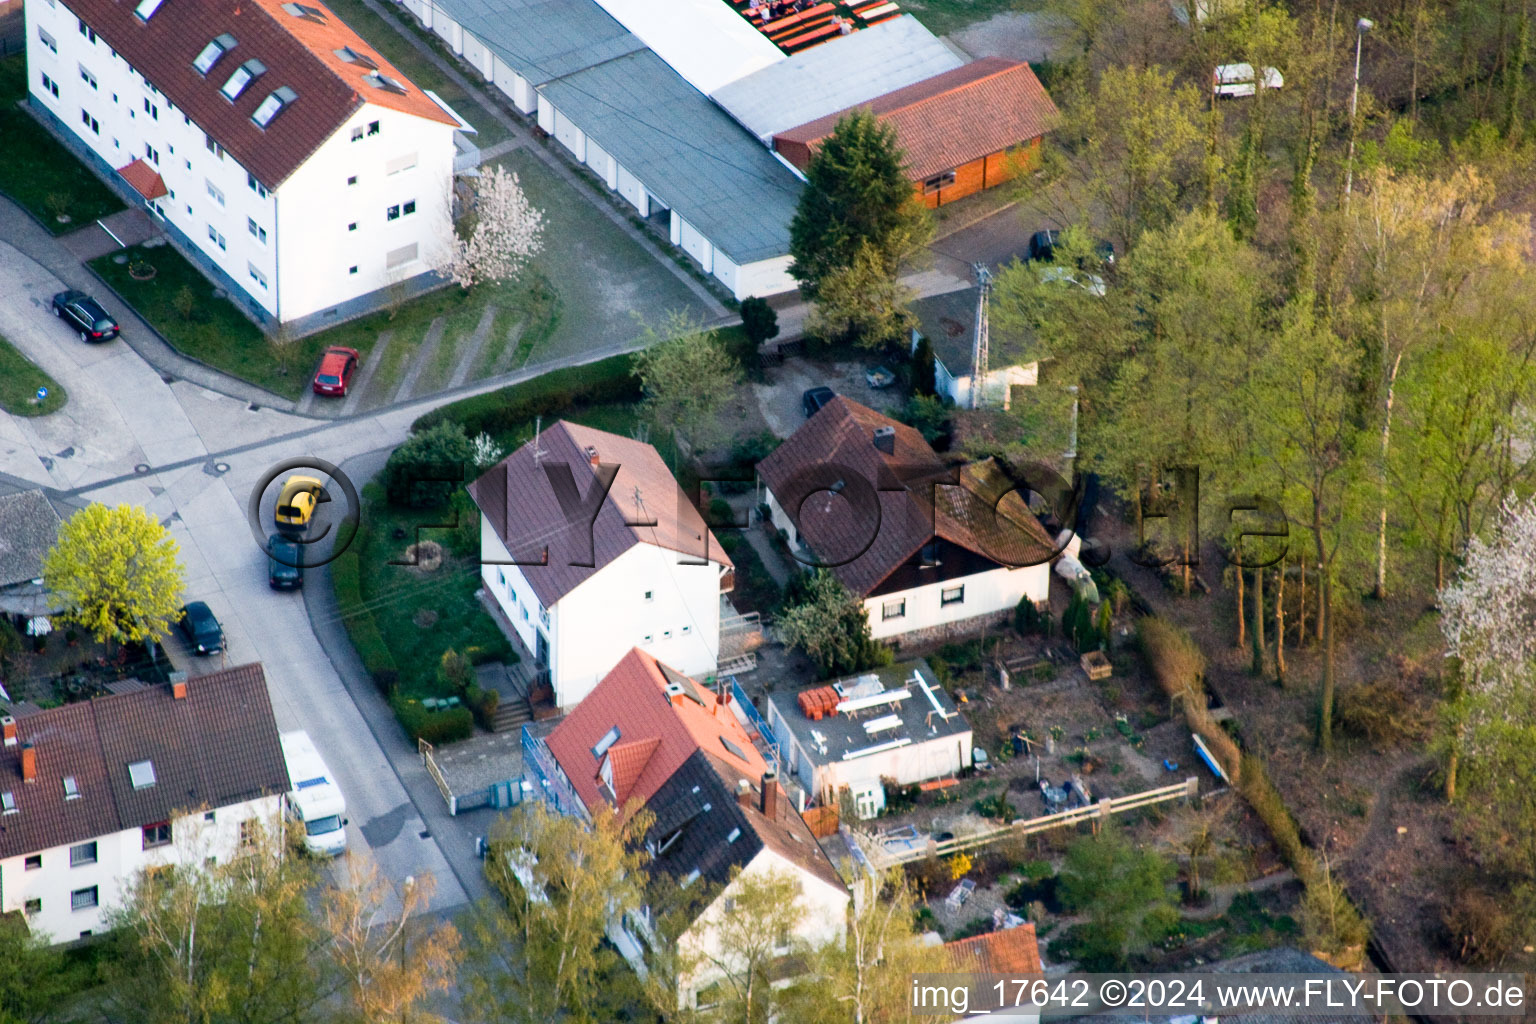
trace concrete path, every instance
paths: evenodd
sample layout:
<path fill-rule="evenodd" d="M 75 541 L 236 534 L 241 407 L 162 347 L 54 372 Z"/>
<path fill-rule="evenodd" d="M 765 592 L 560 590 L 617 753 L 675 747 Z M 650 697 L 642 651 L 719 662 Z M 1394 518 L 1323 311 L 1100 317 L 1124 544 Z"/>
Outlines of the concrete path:
<path fill-rule="evenodd" d="M 374 346 L 356 374 L 343 403 L 340 414 L 344 418 L 356 413 L 359 402 L 367 390 L 378 368 L 386 358 L 395 332 L 386 330 L 379 335 Z"/>
<path fill-rule="evenodd" d="M 394 402 L 399 403 L 409 398 L 425 367 L 429 364 L 442 340 L 445 329 L 445 321 L 440 317 L 432 321 L 408 369 L 397 388 L 393 397 Z"/>
<path fill-rule="evenodd" d="M 497 311 L 494 307 L 488 305 L 483 312 L 480 320 L 459 357 L 457 365 L 452 374 L 448 383 L 448 387 L 457 387 L 464 384 L 480 357 L 489 338 Z"/>
<path fill-rule="evenodd" d="M 512 108 L 498 89 L 482 89 L 483 81 L 471 81 L 460 70 L 402 22 L 397 7 L 374 0 L 362 0 L 363 4 L 389 24 L 422 55 L 499 121 L 513 136 L 504 152 L 521 148 L 535 155 L 579 193 L 592 196 L 592 190 L 577 179 L 577 172 L 568 163 L 553 152 L 558 146 L 547 147 L 531 143 L 525 131 L 522 115 L 509 113 Z M 597 201 L 594 205 L 693 292 L 715 317 L 728 317 L 730 313 L 706 286 L 674 262 L 647 233 L 636 228 L 611 202 Z"/>
<path fill-rule="evenodd" d="M 132 208 L 117 212 L 59 238 L 59 243 L 82 263 L 119 250 L 124 247 L 137 245 L 162 234 L 161 229 L 145 210 Z"/>
<path fill-rule="evenodd" d="M 513 370 L 513 364 L 517 356 L 520 340 L 525 327 L 525 321 L 517 320 L 509 330 L 503 349 L 495 361 L 491 369 L 493 376 Z"/>

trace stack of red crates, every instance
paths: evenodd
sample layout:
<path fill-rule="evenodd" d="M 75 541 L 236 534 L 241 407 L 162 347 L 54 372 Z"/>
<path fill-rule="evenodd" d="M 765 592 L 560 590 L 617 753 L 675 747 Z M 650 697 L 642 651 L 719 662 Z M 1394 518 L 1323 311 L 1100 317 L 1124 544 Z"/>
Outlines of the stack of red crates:
<path fill-rule="evenodd" d="M 836 714 L 836 707 L 840 699 L 832 687 L 818 687 L 801 693 L 798 697 L 798 703 L 806 717 L 814 721 L 819 721 L 825 716 L 832 716 Z"/>

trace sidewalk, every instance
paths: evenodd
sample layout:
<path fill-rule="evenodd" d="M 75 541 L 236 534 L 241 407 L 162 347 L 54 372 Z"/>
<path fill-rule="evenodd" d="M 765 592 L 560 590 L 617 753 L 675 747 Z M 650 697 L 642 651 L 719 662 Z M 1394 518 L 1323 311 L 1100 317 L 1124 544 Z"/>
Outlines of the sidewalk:
<path fill-rule="evenodd" d="M 0 237 L 64 282 L 66 286 L 99 296 L 119 322 L 122 340 L 165 378 L 186 380 L 215 392 L 253 404 L 285 411 L 294 410 L 291 401 L 181 355 L 168 345 L 160 335 L 131 308 L 117 301 L 61 239 L 53 237 L 16 204 L 0 195 Z M 87 230 L 104 235 L 99 228 L 93 227 Z"/>

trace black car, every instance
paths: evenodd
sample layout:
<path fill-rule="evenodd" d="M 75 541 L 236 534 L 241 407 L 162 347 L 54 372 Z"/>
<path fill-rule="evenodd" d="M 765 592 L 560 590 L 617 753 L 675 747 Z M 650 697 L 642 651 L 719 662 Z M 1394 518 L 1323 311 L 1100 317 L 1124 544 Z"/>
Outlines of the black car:
<path fill-rule="evenodd" d="M 221 626 L 207 605 L 200 601 L 195 601 L 183 606 L 178 622 L 178 626 L 189 645 L 199 654 L 208 655 L 220 653 L 223 647 L 224 637 Z"/>
<path fill-rule="evenodd" d="M 835 397 L 835 393 L 829 387 L 819 386 L 810 389 L 804 392 L 802 398 L 802 405 L 804 413 L 807 418 L 813 416 L 831 401 Z"/>
<path fill-rule="evenodd" d="M 269 571 L 269 585 L 274 589 L 297 589 L 303 585 L 303 556 L 302 545 L 278 532 L 269 536 L 267 544 Z"/>
<path fill-rule="evenodd" d="M 1063 233 L 1056 229 L 1044 229 L 1034 233 L 1029 240 L 1027 255 L 1030 261 L 1050 262 L 1054 260 L 1056 246 L 1061 242 Z M 1114 265 L 1116 257 L 1113 244 L 1106 240 L 1098 239 L 1093 242 L 1094 251 L 1106 265 Z"/>
<path fill-rule="evenodd" d="M 119 325 L 95 299 L 83 292 L 71 290 L 56 294 L 51 301 L 54 315 L 66 321 L 79 335 L 83 342 L 110 340 L 119 336 Z"/>

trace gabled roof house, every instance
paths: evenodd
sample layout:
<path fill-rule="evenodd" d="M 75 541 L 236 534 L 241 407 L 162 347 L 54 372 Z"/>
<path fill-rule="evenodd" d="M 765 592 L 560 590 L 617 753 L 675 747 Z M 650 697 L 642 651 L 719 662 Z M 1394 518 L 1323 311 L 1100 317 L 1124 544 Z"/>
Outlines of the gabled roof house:
<path fill-rule="evenodd" d="M 547 671 L 557 707 L 575 707 L 631 648 L 638 646 L 688 674 L 704 676 L 717 670 L 721 597 L 733 588 L 733 564 L 653 447 L 644 442 L 560 420 L 473 481 L 468 491 L 481 513 L 481 573 L 487 591 L 535 660 Z"/>
<path fill-rule="evenodd" d="M 1050 561 L 1059 552 L 999 462 L 993 459 L 961 465 L 947 465 L 916 430 L 843 396 L 836 396 L 758 466 L 771 518 L 806 564 L 824 566 L 864 602 L 875 639 L 917 641 L 964 633 L 1009 615 L 1023 598 L 1040 605 L 1048 599 Z"/>

